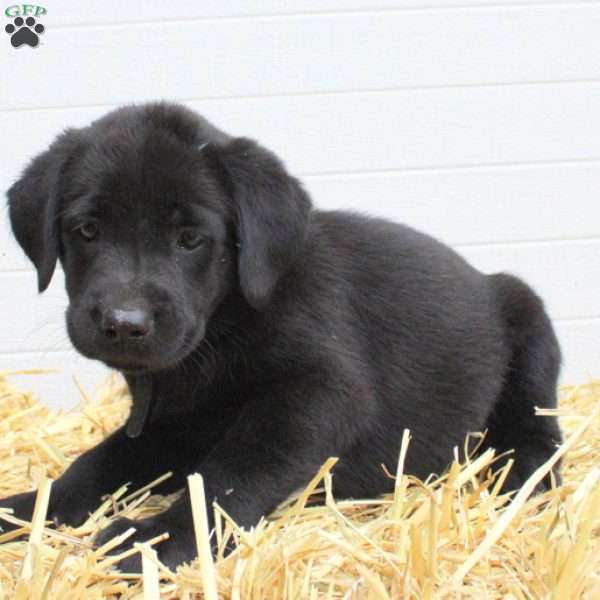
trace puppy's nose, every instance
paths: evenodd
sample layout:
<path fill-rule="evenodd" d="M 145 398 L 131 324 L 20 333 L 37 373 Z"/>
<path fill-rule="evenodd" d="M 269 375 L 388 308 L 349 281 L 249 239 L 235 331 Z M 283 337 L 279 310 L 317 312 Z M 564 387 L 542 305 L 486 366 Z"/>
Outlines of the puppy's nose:
<path fill-rule="evenodd" d="M 140 308 L 117 308 L 104 311 L 101 322 L 101 327 L 102 331 L 106 337 L 113 341 L 126 341 L 141 340 L 148 336 L 151 332 L 153 327 L 153 321 L 149 312 Z"/>

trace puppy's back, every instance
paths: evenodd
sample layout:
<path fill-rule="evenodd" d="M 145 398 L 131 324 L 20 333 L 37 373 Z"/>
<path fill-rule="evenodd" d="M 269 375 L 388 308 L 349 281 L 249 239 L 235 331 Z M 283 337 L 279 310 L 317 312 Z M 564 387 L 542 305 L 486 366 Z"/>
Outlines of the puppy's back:
<path fill-rule="evenodd" d="M 314 311 L 331 330 L 339 330 L 354 353 L 367 363 L 374 378 L 373 385 L 385 394 L 398 394 L 401 389 L 413 390 L 416 395 L 430 398 L 460 394 L 470 385 L 475 406 L 478 397 L 498 394 L 509 351 L 505 339 L 503 322 L 490 278 L 473 268 L 452 249 L 431 237 L 399 224 L 354 213 L 314 211 L 312 217 L 306 252 L 289 280 L 292 288 L 308 305 L 319 306 Z"/>

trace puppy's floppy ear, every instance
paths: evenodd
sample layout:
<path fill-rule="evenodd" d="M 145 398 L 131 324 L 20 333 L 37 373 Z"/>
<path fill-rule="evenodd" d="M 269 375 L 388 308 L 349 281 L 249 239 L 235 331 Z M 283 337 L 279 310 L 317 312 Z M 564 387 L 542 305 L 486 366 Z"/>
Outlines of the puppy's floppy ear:
<path fill-rule="evenodd" d="M 58 218 L 61 178 L 68 162 L 75 152 L 80 140 L 77 130 L 67 130 L 52 143 L 48 150 L 34 158 L 24 171 L 19 180 L 15 182 L 7 192 L 11 225 L 15 237 L 37 270 L 39 292 L 44 291 L 50 283 L 56 264 L 59 248 L 59 225 Z"/>
<path fill-rule="evenodd" d="M 239 246 L 238 267 L 240 287 L 249 304 L 257 310 L 263 309 L 268 303 L 279 279 L 290 267 L 300 252 L 306 235 L 311 202 L 298 181 L 289 175 L 277 157 L 251 140 L 244 138 L 235 138 L 223 147 L 221 155 L 223 160 L 234 205 L 234 216 Z"/>

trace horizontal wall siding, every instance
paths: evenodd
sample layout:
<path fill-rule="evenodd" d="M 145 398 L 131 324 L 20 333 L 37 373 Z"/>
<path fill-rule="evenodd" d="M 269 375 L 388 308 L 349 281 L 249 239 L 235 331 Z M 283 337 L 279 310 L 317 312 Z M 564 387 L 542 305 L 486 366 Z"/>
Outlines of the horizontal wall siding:
<path fill-rule="evenodd" d="M 576 4 L 570 0 L 354 0 L 201 0 L 179 0 L 175 6 L 163 0 L 146 0 L 142 3 L 124 3 L 120 0 L 105 0 L 101 3 L 91 0 L 80 0 L 77 5 L 65 11 L 64 3 L 57 0 L 51 0 L 43 4 L 50 12 L 43 18 L 53 24 L 71 26 L 85 26 L 101 24 L 121 24 L 126 23 L 178 21 L 195 19 L 236 18 L 253 18 L 266 16 L 317 15 L 342 12 L 415 11 L 429 11 L 481 8 L 497 9 L 498 6 L 517 6 L 525 4 L 529 6 Z M 596 4 L 599 2 L 589 1 L 582 4 Z"/>
<path fill-rule="evenodd" d="M 430 89 L 236 99 L 202 100 L 186 103 L 227 131 L 259 139 L 282 156 L 292 172 L 300 175 L 410 169 L 589 160 L 600 157 L 600 81 L 556 84 Z M 33 153 L 45 147 L 66 125 L 83 126 L 112 107 L 88 107 L 51 110 L 37 110 L 24 113 L 0 112 L 0 129 L 11 143 L 5 154 L 0 176 L 2 185 L 10 183 Z"/>
<path fill-rule="evenodd" d="M 319 206 L 328 209 L 353 209 L 408 223 L 450 244 L 476 244 L 586 238 L 597 236 L 600 228 L 598 222 L 589 216 L 596 214 L 600 183 L 600 160 L 588 162 L 513 165 L 496 167 L 447 168 L 315 176 L 306 176 L 303 181 Z"/>
<path fill-rule="evenodd" d="M 103 104 L 164 97 L 194 98 L 298 94 L 423 86 L 446 86 L 591 79 L 600 76 L 600 12 L 597 4 L 523 5 L 434 11 L 376 11 L 365 14 L 339 13 L 256 19 L 220 19 L 212 21 L 179 20 L 175 21 L 74 28 L 48 27 L 38 52 L 12 52 L 6 56 L 2 71 L 6 83 L 0 108 L 17 110 L 27 107 Z M 51 74 L 51 86 L 47 76 L 30 77 L 25 85 L 9 85 L 24 72 Z"/>
<path fill-rule="evenodd" d="M 49 11 L 41 20 L 48 27 L 37 50 L 0 45 L 0 189 L 7 190 L 29 160 L 67 126 L 83 126 L 120 103 L 164 99 L 183 101 L 229 132 L 256 138 L 280 155 L 294 174 L 300 176 L 319 208 L 356 210 L 406 223 L 449 243 L 483 272 L 512 271 L 530 282 L 544 299 L 558 332 L 564 355 L 563 381 L 581 381 L 600 373 L 600 303 L 597 292 L 600 267 L 600 2 L 457 0 L 297 0 L 148 2 L 135 4 L 86 1 L 68 6 L 55 0 L 43 4 Z M 0 370 L 39 366 L 60 368 L 62 373 L 26 379 L 52 403 L 66 407 L 79 397 L 71 377 L 79 373 L 90 388 L 106 372 L 99 364 L 79 357 L 69 344 L 64 325 L 65 298 L 60 270 L 45 295 L 37 296 L 35 274 L 10 234 L 7 211 L 0 212 Z"/>

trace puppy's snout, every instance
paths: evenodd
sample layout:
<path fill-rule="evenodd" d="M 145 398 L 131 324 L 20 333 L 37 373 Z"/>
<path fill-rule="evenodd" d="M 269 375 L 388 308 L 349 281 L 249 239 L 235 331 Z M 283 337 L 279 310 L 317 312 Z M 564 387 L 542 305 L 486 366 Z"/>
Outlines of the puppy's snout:
<path fill-rule="evenodd" d="M 100 326 L 103 333 L 108 339 L 115 342 L 122 341 L 141 341 L 152 333 L 154 326 L 154 321 L 149 311 L 140 307 L 128 307 L 126 308 L 113 308 L 105 310 L 102 315 Z"/>

